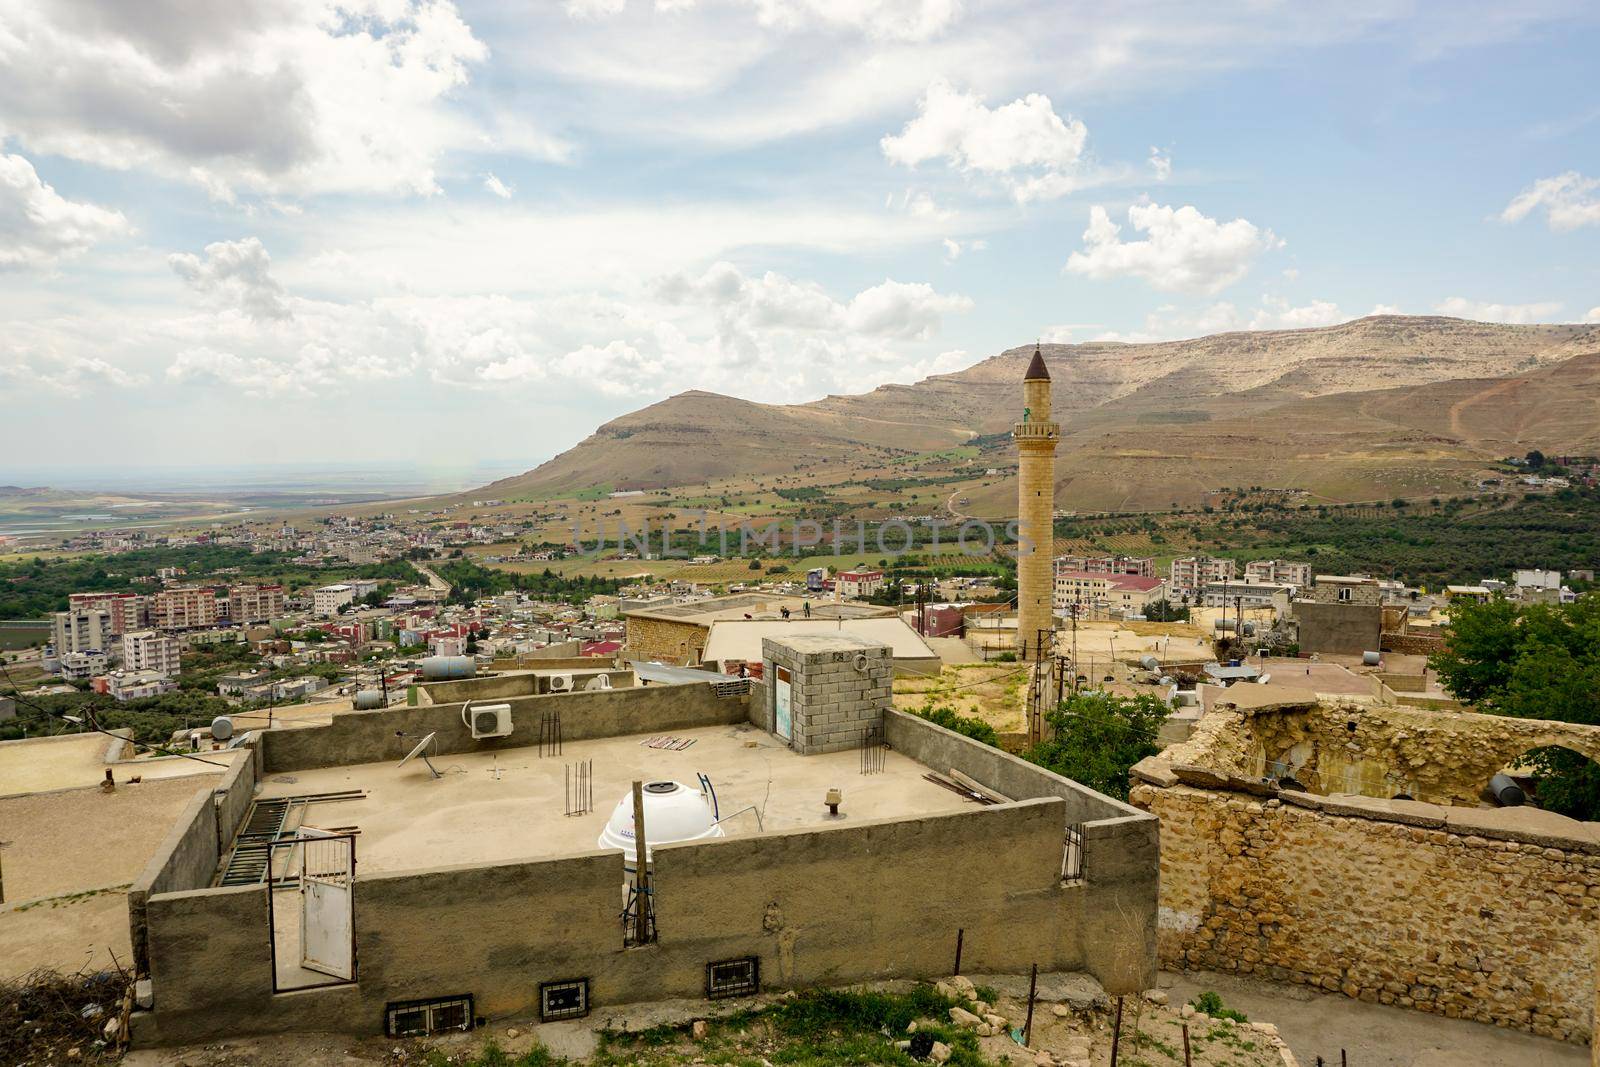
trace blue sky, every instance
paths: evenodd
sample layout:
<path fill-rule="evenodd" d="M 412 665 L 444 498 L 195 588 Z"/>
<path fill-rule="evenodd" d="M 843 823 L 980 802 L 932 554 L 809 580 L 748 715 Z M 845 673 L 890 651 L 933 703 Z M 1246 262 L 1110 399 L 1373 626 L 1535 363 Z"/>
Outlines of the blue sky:
<path fill-rule="evenodd" d="M 0 277 L 0 446 L 9 465 L 539 461 L 583 438 L 598 422 L 690 388 L 787 403 L 950 371 L 1029 340 L 1161 340 L 1229 330 L 1317 327 L 1385 310 L 1519 322 L 1600 320 L 1600 16 L 1587 4 L 1247 3 L 1102 5 L 1004 0 L 546 0 L 522 10 L 468 0 L 245 0 L 231 5 L 10 0 L 0 13 Z"/>

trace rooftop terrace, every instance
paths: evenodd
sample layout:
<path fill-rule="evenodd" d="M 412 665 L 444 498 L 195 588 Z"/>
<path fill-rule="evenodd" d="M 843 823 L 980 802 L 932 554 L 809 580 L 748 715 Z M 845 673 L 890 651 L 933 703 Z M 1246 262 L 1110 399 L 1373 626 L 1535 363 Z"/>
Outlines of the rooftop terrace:
<path fill-rule="evenodd" d="M 697 771 L 710 777 L 729 838 L 804 827 L 945 813 L 973 806 L 960 796 L 921 777 L 931 769 L 899 752 L 885 751 L 882 772 L 862 776 L 858 750 L 803 757 L 766 732 L 747 724 L 672 730 L 670 736 L 693 743 L 680 750 L 648 746 L 656 733 L 567 742 L 561 755 L 540 757 L 538 746 L 450 754 L 431 758 L 443 777 L 434 780 L 421 760 L 397 766 L 410 746 L 397 743 L 394 760 L 273 775 L 264 780 L 260 799 L 362 790 L 362 799 L 310 803 L 302 821 L 321 828 L 355 828 L 361 870 L 376 872 L 547 858 L 595 850 L 602 827 L 634 780 L 670 779 L 695 788 Z M 565 816 L 565 767 L 593 760 L 593 811 L 583 815 Z M 843 790 L 841 816 L 831 818 L 822 800 L 830 786 Z"/>

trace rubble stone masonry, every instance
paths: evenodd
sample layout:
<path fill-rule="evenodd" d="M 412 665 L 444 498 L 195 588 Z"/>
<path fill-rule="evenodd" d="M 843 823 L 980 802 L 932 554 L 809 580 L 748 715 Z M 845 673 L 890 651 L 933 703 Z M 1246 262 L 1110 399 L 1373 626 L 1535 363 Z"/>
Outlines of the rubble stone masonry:
<path fill-rule="evenodd" d="M 1296 792 L 1271 798 L 1188 786 L 1140 784 L 1132 792 L 1131 803 L 1158 816 L 1161 821 L 1159 958 L 1166 967 L 1220 971 L 1312 986 L 1358 999 L 1494 1024 L 1578 1043 L 1588 1039 L 1593 1023 L 1600 930 L 1600 833 L 1589 824 L 1570 841 L 1547 834 L 1452 830 L 1433 805 L 1355 803 Z"/>

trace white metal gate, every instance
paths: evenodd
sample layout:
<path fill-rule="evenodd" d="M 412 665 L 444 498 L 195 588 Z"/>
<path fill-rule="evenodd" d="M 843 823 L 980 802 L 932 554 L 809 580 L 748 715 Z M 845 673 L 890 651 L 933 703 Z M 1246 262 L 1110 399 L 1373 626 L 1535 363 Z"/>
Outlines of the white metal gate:
<path fill-rule="evenodd" d="M 301 967 L 346 980 L 354 980 L 354 930 L 353 919 L 354 837 L 303 825 L 295 833 L 300 842 L 300 941 Z"/>

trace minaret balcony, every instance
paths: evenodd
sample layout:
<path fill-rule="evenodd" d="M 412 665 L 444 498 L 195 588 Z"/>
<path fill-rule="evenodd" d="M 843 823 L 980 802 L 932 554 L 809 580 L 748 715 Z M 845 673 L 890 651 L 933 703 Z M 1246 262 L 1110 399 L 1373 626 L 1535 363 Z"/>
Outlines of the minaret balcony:
<path fill-rule="evenodd" d="M 1059 437 L 1059 424 L 1055 422 L 1044 422 L 1020 422 L 1013 425 L 1013 438 L 1019 441 L 1028 440 L 1044 440 L 1055 439 Z"/>

